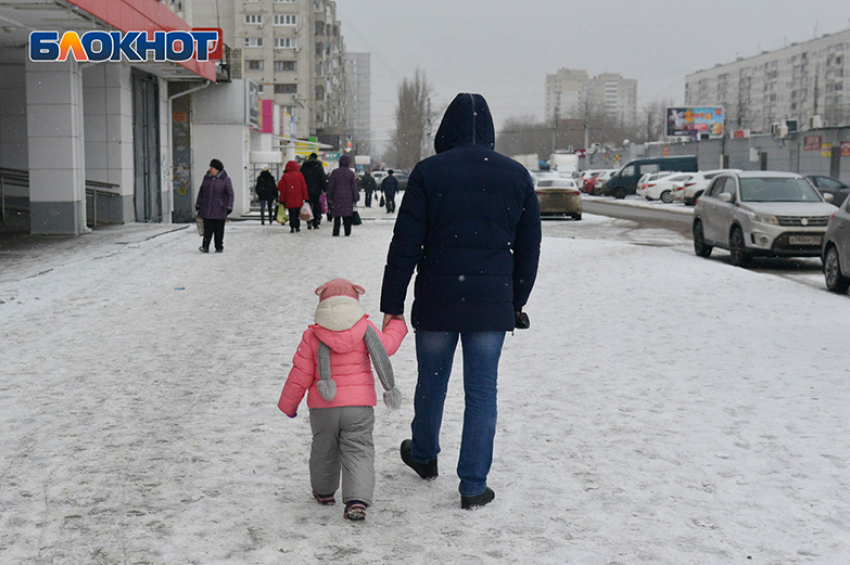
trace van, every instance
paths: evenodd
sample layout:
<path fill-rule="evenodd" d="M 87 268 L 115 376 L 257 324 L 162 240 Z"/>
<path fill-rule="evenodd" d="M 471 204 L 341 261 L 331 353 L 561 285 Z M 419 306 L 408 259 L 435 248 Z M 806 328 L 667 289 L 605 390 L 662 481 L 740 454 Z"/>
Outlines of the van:
<path fill-rule="evenodd" d="M 610 177 L 604 184 L 603 194 L 611 195 L 618 199 L 622 199 L 629 194 L 635 194 L 638 181 L 643 175 L 663 171 L 686 172 L 698 172 L 698 161 L 695 155 L 667 157 L 632 160 Z"/>

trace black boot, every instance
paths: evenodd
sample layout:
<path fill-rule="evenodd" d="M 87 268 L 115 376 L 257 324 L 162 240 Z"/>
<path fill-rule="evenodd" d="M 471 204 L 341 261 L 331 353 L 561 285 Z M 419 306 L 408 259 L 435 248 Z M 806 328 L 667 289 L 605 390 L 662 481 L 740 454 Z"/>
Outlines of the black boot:
<path fill-rule="evenodd" d="M 461 495 L 461 505 L 462 509 L 471 509 L 483 506 L 494 500 L 495 496 L 495 492 L 487 486 L 484 492 L 476 496 L 469 497 Z"/>
<path fill-rule="evenodd" d="M 403 462 L 411 468 L 423 479 L 432 479 L 438 477 L 438 461 L 436 458 L 426 463 L 420 463 L 413 460 L 412 455 L 412 439 L 406 439 L 401 443 L 400 452 Z"/>

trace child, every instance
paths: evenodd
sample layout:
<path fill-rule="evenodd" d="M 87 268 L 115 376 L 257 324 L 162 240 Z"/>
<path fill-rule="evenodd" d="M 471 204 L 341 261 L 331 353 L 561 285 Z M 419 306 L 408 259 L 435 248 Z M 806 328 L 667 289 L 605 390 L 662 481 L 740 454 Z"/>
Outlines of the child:
<path fill-rule="evenodd" d="M 298 407 L 306 391 L 313 438 L 309 467 L 314 498 L 322 505 L 335 504 L 334 495 L 340 484 L 340 474 L 342 470 L 342 498 L 345 505 L 344 517 L 351 520 L 363 520 L 366 516 L 366 509 L 372 502 L 375 480 L 373 430 L 375 406 L 377 402 L 374 377 L 370 365 L 370 356 L 386 391 L 383 399 L 392 408 L 399 408 L 401 400 L 400 394 L 394 386 L 392 370 L 388 357 L 396 352 L 408 330 L 403 320 L 391 320 L 383 334 L 370 322 L 359 301 L 359 295 L 365 293 L 363 287 L 337 277 L 314 290 L 320 299 L 315 316 L 315 324 L 308 327 L 293 359 L 293 364 L 277 407 L 291 418 L 296 417 Z"/>

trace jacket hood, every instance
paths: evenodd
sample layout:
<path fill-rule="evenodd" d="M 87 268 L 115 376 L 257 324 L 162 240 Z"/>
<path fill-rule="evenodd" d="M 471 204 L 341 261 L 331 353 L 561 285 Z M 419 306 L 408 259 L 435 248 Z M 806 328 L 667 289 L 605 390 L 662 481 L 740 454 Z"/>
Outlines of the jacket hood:
<path fill-rule="evenodd" d="M 358 347 L 363 343 L 365 334 L 368 327 L 368 315 L 364 314 L 354 326 L 347 330 L 337 331 L 330 330 L 318 324 L 311 325 L 310 327 L 321 342 L 325 343 L 331 350 L 337 353 L 346 353 L 351 351 Z"/>
<path fill-rule="evenodd" d="M 459 93 L 449 106 L 445 113 L 435 139 L 435 149 L 438 154 L 449 150 L 459 145 L 470 144 L 481 145 L 494 150 L 495 142 L 495 130 L 492 116 L 486 101 L 481 94 Z"/>
<path fill-rule="evenodd" d="M 294 161 L 288 161 L 285 167 L 285 173 L 299 172 L 299 167 L 297 163 Z"/>
<path fill-rule="evenodd" d="M 273 177 L 269 171 L 263 170 L 258 177 L 266 179 L 267 178 L 272 178 L 273 180 Z"/>
<path fill-rule="evenodd" d="M 349 167 L 351 163 L 351 159 L 349 155 L 342 155 L 339 161 L 339 166 L 342 167 Z"/>

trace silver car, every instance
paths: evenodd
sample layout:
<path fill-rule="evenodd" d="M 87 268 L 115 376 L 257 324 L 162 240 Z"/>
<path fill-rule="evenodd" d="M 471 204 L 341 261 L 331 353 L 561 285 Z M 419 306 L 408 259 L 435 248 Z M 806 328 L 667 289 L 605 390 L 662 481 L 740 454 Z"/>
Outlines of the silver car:
<path fill-rule="evenodd" d="M 850 287 L 850 198 L 846 198 L 839 210 L 832 215 L 824 238 L 823 259 L 825 279 L 828 290 L 838 293 L 846 293 Z"/>
<path fill-rule="evenodd" d="M 753 256 L 806 257 L 817 257 L 821 255 L 823 240 L 830 217 L 837 208 L 826 201 L 803 176 L 791 173 L 750 171 L 724 173 L 717 175 L 698 201 L 694 210 L 693 235 L 695 254 L 708 258 L 714 246 L 730 250 L 732 264 L 745 267 Z"/>

